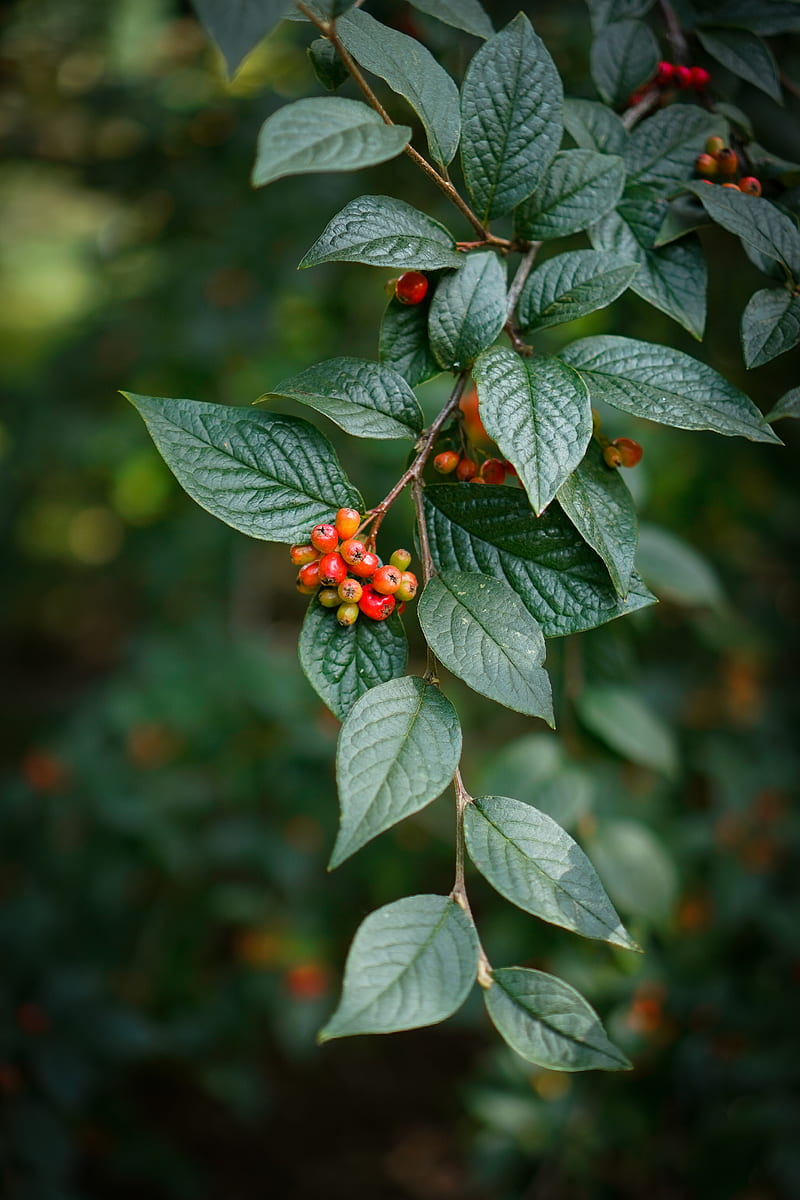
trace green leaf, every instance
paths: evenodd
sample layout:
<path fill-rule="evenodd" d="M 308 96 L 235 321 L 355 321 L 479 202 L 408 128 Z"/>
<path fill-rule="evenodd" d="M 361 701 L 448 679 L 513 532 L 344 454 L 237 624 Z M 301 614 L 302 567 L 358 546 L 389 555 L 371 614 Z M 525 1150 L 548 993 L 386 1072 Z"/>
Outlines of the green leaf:
<path fill-rule="evenodd" d="M 340 427 L 354 436 L 381 439 L 416 438 L 422 428 L 423 416 L 415 395 L 406 381 L 391 367 L 356 358 L 342 357 L 324 361 L 279 384 L 263 398 L 283 397 L 292 398 L 326 415 Z"/>
<path fill-rule="evenodd" d="M 792 219 L 769 201 L 762 198 L 748 195 L 736 190 L 697 182 L 686 186 L 697 195 L 712 220 L 761 253 L 781 264 L 788 278 L 796 288 L 800 279 L 800 232 Z"/>
<path fill-rule="evenodd" d="M 629 1061 L 608 1039 L 596 1012 L 575 989 L 553 976 L 535 970 L 514 967 L 493 970 L 493 984 L 483 995 L 491 1020 L 505 1041 L 523 1058 L 550 1070 L 575 1071 L 594 1069 L 622 1070 L 631 1068 Z"/>
<path fill-rule="evenodd" d="M 619 117 L 605 105 L 594 101 L 579 99 L 565 98 L 563 109 L 563 117 L 566 130 L 580 148 L 596 151 L 612 155 L 623 155 L 628 138 L 627 132 Z"/>
<path fill-rule="evenodd" d="M 603 940 L 628 949 L 638 949 L 622 925 L 591 863 L 579 845 L 549 816 L 528 804 L 503 796 L 484 796 L 467 805 L 464 814 L 464 831 L 468 853 L 477 868 L 499 893 L 524 910 L 546 921 L 586 937 Z"/>
<path fill-rule="evenodd" d="M 412 5 L 420 11 L 435 17 L 442 22 L 463 30 L 482 39 L 490 38 L 494 32 L 492 23 L 478 0 L 408 0 Z"/>
<path fill-rule="evenodd" d="M 672 189 L 675 183 L 684 180 L 693 173 L 695 158 L 703 150 L 705 141 L 711 134 L 727 132 L 725 122 L 698 107 L 682 104 L 676 104 L 659 111 L 639 124 L 629 137 L 626 148 L 625 157 L 629 185 L 645 185 L 649 187 Z"/>
<path fill-rule="evenodd" d="M 338 719 L 343 721 L 356 701 L 366 692 L 377 685 L 401 676 L 405 669 L 407 657 L 407 642 L 400 617 L 394 614 L 388 620 L 378 622 L 362 618 L 346 630 L 339 625 L 334 613 L 322 606 L 316 597 L 312 597 L 301 631 L 298 646 L 300 664 L 313 688 Z"/>
<path fill-rule="evenodd" d="M 715 25 L 748 28 L 758 34 L 769 36 L 792 32 L 800 32 L 800 14 L 796 0 L 706 0 L 693 6 L 695 22 Z"/>
<path fill-rule="evenodd" d="M 258 138 L 256 159 L 251 178 L 253 187 L 260 187 L 286 176 L 309 173 L 350 171 L 389 160 L 401 153 L 411 137 L 411 128 L 401 125 L 387 125 L 375 111 L 362 102 L 338 97 L 303 98 L 285 106 L 268 117 L 261 127 Z"/>
<path fill-rule="evenodd" d="M 654 76 L 659 57 L 658 42 L 649 27 L 643 21 L 627 19 L 616 21 L 603 27 L 593 40 L 591 51 L 591 74 L 599 93 L 607 103 L 618 106 L 623 105 L 635 90 Z"/>
<path fill-rule="evenodd" d="M 548 732 L 524 735 L 501 748 L 486 765 L 481 775 L 481 790 L 492 794 L 513 795 L 544 812 L 565 828 L 571 828 L 592 809 L 594 790 L 593 776 L 589 770 L 569 760 L 564 752 L 561 741 Z"/>
<path fill-rule="evenodd" d="M 460 106 L 457 86 L 428 50 L 416 39 L 380 23 L 364 11 L 355 10 L 337 23 L 337 32 L 345 47 L 361 66 L 385 80 L 389 87 L 404 98 L 419 116 L 425 129 L 431 156 L 441 167 L 446 167 L 455 155 L 460 137 Z"/>
<path fill-rule="evenodd" d="M 463 1004 L 476 978 L 479 948 L 475 927 L 457 903 L 447 896 L 417 895 L 388 904 L 367 916 L 356 933 L 346 963 L 342 995 L 337 1010 L 317 1037 L 320 1042 L 355 1034 L 387 1033 L 434 1024 L 452 1015 Z"/>
<path fill-rule="evenodd" d="M 696 29 L 697 37 L 706 51 L 725 67 L 763 91 L 778 103 L 782 103 L 782 97 L 777 64 L 771 51 L 765 42 L 759 37 L 745 29 L 708 28 Z"/>
<path fill-rule="evenodd" d="M 607 214 L 588 231 L 595 249 L 616 253 L 629 261 L 639 261 L 640 268 L 630 285 L 631 290 L 684 327 L 696 338 L 702 338 L 706 314 L 706 268 L 702 247 L 697 237 L 691 233 L 678 242 L 659 248 L 654 247 L 667 209 L 664 202 L 646 194 L 625 195 L 618 209 Z"/>
<path fill-rule="evenodd" d="M 800 387 L 796 387 L 786 392 L 773 408 L 764 418 L 764 422 L 773 422 L 777 420 L 789 417 L 794 418 L 800 418 Z"/>
<path fill-rule="evenodd" d="M 554 158 L 533 194 L 516 208 L 514 216 L 516 235 L 532 240 L 545 240 L 564 236 L 585 229 L 616 206 L 622 194 L 625 179 L 624 164 L 621 157 L 598 153 L 592 150 L 578 149 L 559 152 Z"/>
<path fill-rule="evenodd" d="M 672 533 L 660 527 L 644 522 L 640 527 L 640 537 L 636 560 L 637 568 L 649 586 L 660 599 L 692 607 L 720 608 L 724 600 L 723 592 L 718 578 L 707 561 L 692 547 Z"/>
<path fill-rule="evenodd" d="M 304 268 L 331 261 L 345 261 L 402 269 L 431 270 L 448 267 L 459 267 L 465 259 L 456 251 L 453 237 L 445 227 L 403 201 L 385 196 L 363 196 L 347 204 L 331 221 L 298 266 Z"/>
<path fill-rule="evenodd" d="M 592 28 L 595 32 L 608 24 L 630 18 L 641 17 L 645 15 L 653 5 L 654 0 L 586 0 L 589 8 Z"/>
<path fill-rule="evenodd" d="M 783 289 L 770 289 L 758 290 L 750 299 L 742 315 L 741 328 L 741 338 L 745 362 L 748 368 L 758 367 L 793 348 L 800 340 L 800 294 L 790 293 Z"/>
<path fill-rule="evenodd" d="M 529 276 L 520 295 L 518 313 L 522 329 L 542 329 L 572 321 L 606 306 L 622 294 L 638 272 L 638 264 L 628 262 L 613 253 L 589 250 L 579 250 L 565 253 L 546 261 Z"/>
<path fill-rule="evenodd" d="M 669 202 L 654 244 L 657 249 L 684 237 L 689 233 L 708 226 L 710 222 L 706 212 L 693 195 L 680 195 Z"/>
<path fill-rule="evenodd" d="M 649 829 L 638 822 L 626 820 L 607 820 L 600 824 L 589 845 L 591 855 L 613 901 L 619 908 L 655 922 L 666 922 L 677 897 L 679 883 L 676 867 L 660 843 Z"/>
<path fill-rule="evenodd" d="M 446 572 L 430 579 L 419 600 L 418 615 L 424 636 L 435 655 L 446 668 L 476 691 L 513 710 L 544 719 L 552 726 L 554 722 L 550 681 L 544 666 L 545 644 L 541 630 L 517 595 L 502 581 L 476 573 Z"/>
<path fill-rule="evenodd" d="M 428 332 L 429 297 L 417 305 L 405 305 L 393 298 L 385 309 L 380 332 L 379 355 L 381 361 L 391 366 L 413 388 L 439 374 L 441 369 L 430 348 Z"/>
<path fill-rule="evenodd" d="M 462 89 L 462 165 L 468 189 L 481 220 L 486 221 L 506 213 L 534 190 L 541 174 L 558 150 L 562 134 L 562 82 L 549 54 L 525 15 L 520 12 L 511 23 L 479 48 L 468 67 Z"/>
<path fill-rule="evenodd" d="M 633 500 L 619 470 L 609 468 L 604 461 L 601 448 L 597 441 L 592 440 L 586 455 L 573 473 L 559 488 L 557 496 L 560 505 L 582 537 L 600 556 L 606 565 L 615 588 L 622 597 L 626 596 L 631 583 L 638 537 L 638 526 Z"/>
<path fill-rule="evenodd" d="M 776 436 L 764 426 L 762 414 L 746 396 L 706 364 L 670 347 L 617 336 L 604 335 L 577 340 L 561 351 L 563 358 L 578 371 L 586 382 L 593 400 L 600 400 L 636 416 L 685 429 L 709 429 L 726 436 L 742 436 L 754 441 L 777 441 Z"/>
<path fill-rule="evenodd" d="M 298 418 L 183 399 L 154 398 L 123 392 L 141 414 L 161 455 L 187 493 L 205 509 L 234 528 L 254 538 L 287 543 L 306 541 L 312 525 L 329 520 L 340 506 L 363 508 L 363 500 L 344 475 L 332 446 L 314 426 Z"/>
<path fill-rule="evenodd" d="M 233 75 L 240 63 L 258 43 L 286 14 L 287 5 L 286 0 L 192 0 L 201 22 L 225 59 L 229 76 Z"/>
<path fill-rule="evenodd" d="M 326 38 L 321 37 L 314 40 L 306 50 L 316 77 L 327 90 L 334 91 L 344 83 L 349 77 L 349 73 L 333 44 Z"/>
<path fill-rule="evenodd" d="M 576 709 L 583 724 L 612 750 L 631 761 L 669 776 L 674 776 L 678 763 L 677 747 L 672 730 L 645 703 L 634 689 L 619 684 L 598 684 L 584 688 L 576 700 Z"/>
<path fill-rule="evenodd" d="M 438 284 L 430 305 L 428 327 L 431 350 L 442 367 L 459 370 L 471 363 L 480 352 L 493 343 L 502 329 L 507 317 L 507 303 L 505 267 L 494 252 L 469 254 L 459 271 L 444 276 Z"/>
<path fill-rule="evenodd" d="M 428 804 L 440 794 L 452 779 L 461 752 L 461 732 L 455 709 L 435 686 L 413 676 L 389 681 L 370 689 L 354 704 L 341 728 L 337 751 L 337 779 L 341 808 L 341 824 L 329 867 L 334 868 L 377 835 Z"/>
<path fill-rule="evenodd" d="M 558 488 L 583 458 L 592 433 L 592 419 L 588 391 L 581 378 L 558 358 L 540 356 L 524 358 L 508 349 L 498 347 L 482 355 L 475 364 L 474 375 L 478 390 L 480 415 L 487 433 L 497 444 L 505 458 L 512 462 L 537 514 L 541 514 L 553 498 Z"/>
<path fill-rule="evenodd" d="M 623 602 L 612 588 L 607 570 L 593 551 L 588 547 L 558 507 L 553 505 L 538 519 L 532 512 L 524 494 L 517 488 L 443 484 L 427 486 L 424 493 L 432 557 L 438 571 L 476 571 L 504 581 L 514 590 L 540 625 L 546 638 L 588 629 L 654 602 L 654 598 L 635 576 L 628 598 Z"/>

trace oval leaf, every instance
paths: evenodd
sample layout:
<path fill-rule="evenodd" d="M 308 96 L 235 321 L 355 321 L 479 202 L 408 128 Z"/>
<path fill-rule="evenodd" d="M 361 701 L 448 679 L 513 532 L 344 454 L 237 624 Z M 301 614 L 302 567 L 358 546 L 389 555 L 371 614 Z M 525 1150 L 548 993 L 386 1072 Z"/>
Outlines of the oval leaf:
<path fill-rule="evenodd" d="M 442 367 L 458 370 L 472 362 L 479 353 L 494 342 L 506 322 L 506 283 L 505 268 L 493 252 L 467 255 L 459 272 L 444 276 L 438 285 L 430 305 L 428 326 L 431 350 Z"/>
<path fill-rule="evenodd" d="M 583 458 L 591 436 L 592 420 L 588 390 L 580 377 L 559 359 L 552 357 L 523 358 L 506 348 L 495 348 L 480 356 L 473 370 L 478 390 L 480 415 L 488 435 L 496 442 L 504 456 L 512 462 L 537 514 L 541 513 L 553 498 L 558 488 Z"/>
<path fill-rule="evenodd" d="M 793 348 L 800 340 L 800 295 L 773 288 L 758 290 L 750 299 L 742 315 L 741 324 L 741 339 L 745 362 L 748 368 L 760 366 Z"/>
<path fill-rule="evenodd" d="M 581 149 L 558 152 L 534 192 L 516 208 L 514 218 L 516 234 L 532 240 L 544 240 L 560 237 L 586 229 L 617 204 L 622 194 L 625 176 L 622 157 Z"/>
<path fill-rule="evenodd" d="M 594 101 L 566 98 L 564 102 L 563 116 L 566 130 L 580 148 L 597 151 L 612 155 L 623 154 L 628 136 L 625 127 L 619 117 L 605 105 Z"/>
<path fill-rule="evenodd" d="M 724 603 L 724 594 L 719 579 L 708 562 L 691 546 L 667 530 L 645 522 L 640 528 L 640 540 L 636 558 L 637 568 L 659 599 L 686 606 L 720 608 Z"/>
<path fill-rule="evenodd" d="M 240 63 L 267 33 L 285 16 L 287 7 L 286 0 L 236 0 L 226 3 L 219 0 L 192 0 L 201 22 L 223 55 L 229 76 L 233 75 Z"/>
<path fill-rule="evenodd" d="M 725 67 L 763 91 L 778 103 L 783 103 L 777 64 L 769 47 L 762 39 L 746 29 L 709 28 L 696 29 L 697 37 L 706 51 Z"/>
<path fill-rule="evenodd" d="M 590 849 L 598 870 L 615 902 L 620 908 L 657 923 L 668 921 L 679 890 L 679 878 L 676 866 L 659 841 L 647 827 L 636 821 L 622 820 L 609 820 L 602 823 L 590 842 Z"/>
<path fill-rule="evenodd" d="M 161 455 L 187 493 L 205 509 L 234 528 L 254 538 L 289 543 L 306 540 L 312 525 L 329 520 L 340 505 L 363 509 L 363 500 L 345 477 L 331 444 L 314 426 L 298 418 L 182 399 L 153 398 L 122 392 L 140 412 Z"/>
<path fill-rule="evenodd" d="M 428 335 L 429 298 L 416 305 L 406 305 L 393 298 L 385 309 L 380 332 L 379 357 L 405 379 L 412 388 L 438 375 L 442 371 L 431 350 Z"/>
<path fill-rule="evenodd" d="M 625 149 L 625 162 L 628 175 L 628 186 L 644 185 L 672 190 L 676 183 L 686 180 L 692 173 L 695 160 L 708 136 L 714 133 L 727 134 L 727 126 L 722 120 L 695 106 L 676 104 L 657 112 L 639 124 L 629 137 Z"/>
<path fill-rule="evenodd" d="M 800 232 L 792 219 L 767 200 L 731 189 L 694 183 L 687 185 L 701 202 L 712 220 L 734 234 L 755 250 L 780 264 L 795 288 L 800 284 Z"/>
<path fill-rule="evenodd" d="M 301 269 L 330 261 L 356 262 L 401 269 L 431 270 L 448 267 L 460 268 L 464 257 L 455 250 L 455 240 L 445 227 L 403 201 L 383 196 L 363 196 L 351 202 L 333 218 L 299 264 Z"/>
<path fill-rule="evenodd" d="M 331 610 L 323 607 L 313 596 L 299 636 L 298 653 L 301 666 L 313 688 L 335 715 L 343 721 L 356 701 L 366 692 L 379 684 L 400 677 L 405 669 L 407 657 L 407 643 L 401 620 L 397 614 L 382 622 L 361 618 L 350 628 L 342 628 Z"/>
<path fill-rule="evenodd" d="M 360 359 L 343 357 L 324 361 L 277 385 L 265 398 L 280 397 L 292 398 L 326 415 L 340 427 L 352 435 L 380 439 L 415 438 L 422 429 L 422 413 L 413 391 L 403 378 L 390 367 Z"/>
<path fill-rule="evenodd" d="M 627 262 L 618 255 L 601 251 L 579 250 L 566 253 L 546 261 L 531 274 L 526 281 L 519 299 L 518 314 L 522 329 L 542 329 L 575 320 L 609 304 L 624 292 L 638 272 L 639 264 Z"/>
<path fill-rule="evenodd" d="M 455 709 L 435 686 L 415 677 L 404 677 L 374 687 L 356 702 L 341 728 L 337 751 L 337 778 L 341 807 L 341 824 L 329 867 L 334 868 L 378 834 L 428 804 L 440 794 L 452 779 L 461 752 L 461 732 Z"/>
<path fill-rule="evenodd" d="M 321 1043 L 342 1036 L 393 1032 L 434 1024 L 452 1015 L 463 1004 L 476 977 L 479 949 L 475 928 L 460 906 L 447 896 L 417 895 L 391 903 L 368 915 L 356 932 L 346 963 L 342 995 L 337 1010 L 317 1037 Z"/>
<path fill-rule="evenodd" d="M 583 724 L 609 747 L 626 759 L 670 776 L 676 773 L 678 761 L 678 751 L 672 731 L 645 703 L 634 689 L 616 684 L 598 684 L 584 688 L 576 700 L 576 709 Z"/>
<path fill-rule="evenodd" d="M 594 1069 L 615 1070 L 630 1069 L 631 1063 L 609 1040 L 595 1011 L 577 991 L 561 980 L 539 971 L 514 967 L 494 970 L 492 986 L 483 994 L 491 1020 L 505 1041 L 526 1060 L 552 1070 L 575 1071 Z"/>
<path fill-rule="evenodd" d="M 637 88 L 653 77 L 659 58 L 659 48 L 655 36 L 645 22 L 629 19 L 616 21 L 605 26 L 593 40 L 591 51 L 591 74 L 599 93 L 607 103 L 617 106 L 623 105 Z"/>
<path fill-rule="evenodd" d="M 631 582 L 638 539 L 637 518 L 632 496 L 618 470 L 609 468 L 604 461 L 600 444 L 593 440 L 585 457 L 570 477 L 562 484 L 557 493 L 559 504 L 583 538 L 600 556 L 606 565 L 615 588 L 622 597 L 626 596 Z"/>
<path fill-rule="evenodd" d="M 430 579 L 419 601 L 418 616 L 423 633 L 434 654 L 446 668 L 476 691 L 514 710 L 554 723 L 550 680 L 544 668 L 545 644 L 540 628 L 514 592 L 503 582 L 480 574 L 448 572 Z"/>
<path fill-rule="evenodd" d="M 491 21 L 478 0 L 409 0 L 413 7 L 440 20 L 445 23 L 484 39 L 491 37 L 494 31 Z"/>

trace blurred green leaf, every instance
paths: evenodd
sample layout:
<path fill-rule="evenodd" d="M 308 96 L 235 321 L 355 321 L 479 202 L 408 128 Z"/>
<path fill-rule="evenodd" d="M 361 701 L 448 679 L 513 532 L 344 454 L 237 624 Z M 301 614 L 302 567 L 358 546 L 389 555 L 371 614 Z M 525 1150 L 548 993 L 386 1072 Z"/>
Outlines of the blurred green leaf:
<path fill-rule="evenodd" d="M 576 706 L 581 722 L 614 751 L 633 762 L 649 767 L 668 776 L 674 776 L 678 766 L 678 749 L 672 731 L 660 717 L 649 708 L 636 691 L 625 686 L 612 684 L 596 684 L 585 687 L 576 699 Z"/>
<path fill-rule="evenodd" d="M 602 27 L 593 40 L 591 50 L 591 75 L 600 94 L 609 104 L 622 106 L 638 88 L 653 77 L 659 57 L 659 46 L 653 33 L 643 21 L 632 19 L 614 21 Z"/>

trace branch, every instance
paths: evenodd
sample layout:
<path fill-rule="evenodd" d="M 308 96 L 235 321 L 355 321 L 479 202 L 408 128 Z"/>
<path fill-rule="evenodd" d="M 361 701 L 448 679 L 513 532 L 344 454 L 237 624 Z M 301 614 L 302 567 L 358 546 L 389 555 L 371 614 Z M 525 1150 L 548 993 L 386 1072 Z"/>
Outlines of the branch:
<path fill-rule="evenodd" d="M 642 119 L 651 113 L 658 105 L 660 101 L 660 96 L 656 89 L 650 89 L 637 103 L 626 110 L 621 117 L 622 124 L 629 131 Z"/>
<path fill-rule="evenodd" d="M 474 924 L 474 920 L 466 891 L 464 874 L 465 856 L 464 815 L 467 805 L 473 802 L 463 783 L 460 767 L 457 767 L 453 779 L 456 798 L 456 878 L 450 896 L 462 909 Z M 485 989 L 492 985 L 491 965 L 482 945 L 479 940 L 479 956 L 477 978 L 479 985 Z"/>
<path fill-rule="evenodd" d="M 675 11 L 669 0 L 659 0 L 659 5 L 666 25 L 667 35 L 675 58 L 679 64 L 685 63 L 688 56 L 688 44 Z"/>

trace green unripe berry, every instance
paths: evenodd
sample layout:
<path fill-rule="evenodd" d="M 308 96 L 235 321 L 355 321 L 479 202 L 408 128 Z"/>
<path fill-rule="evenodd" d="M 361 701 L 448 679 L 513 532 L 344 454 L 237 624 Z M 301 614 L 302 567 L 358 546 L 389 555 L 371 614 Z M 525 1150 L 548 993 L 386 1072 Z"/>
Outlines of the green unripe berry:
<path fill-rule="evenodd" d="M 323 606 L 328 608 L 337 607 L 341 602 L 341 598 L 337 589 L 332 587 L 325 587 L 320 590 L 318 597 L 320 602 Z"/>
<path fill-rule="evenodd" d="M 358 618 L 360 613 L 359 604 L 348 602 L 340 604 L 336 614 L 338 623 L 343 627 L 349 627 L 353 625 Z"/>
<path fill-rule="evenodd" d="M 406 571 L 412 559 L 411 553 L 407 549 L 398 548 L 392 554 L 389 561 L 390 565 L 398 568 L 400 571 Z"/>

